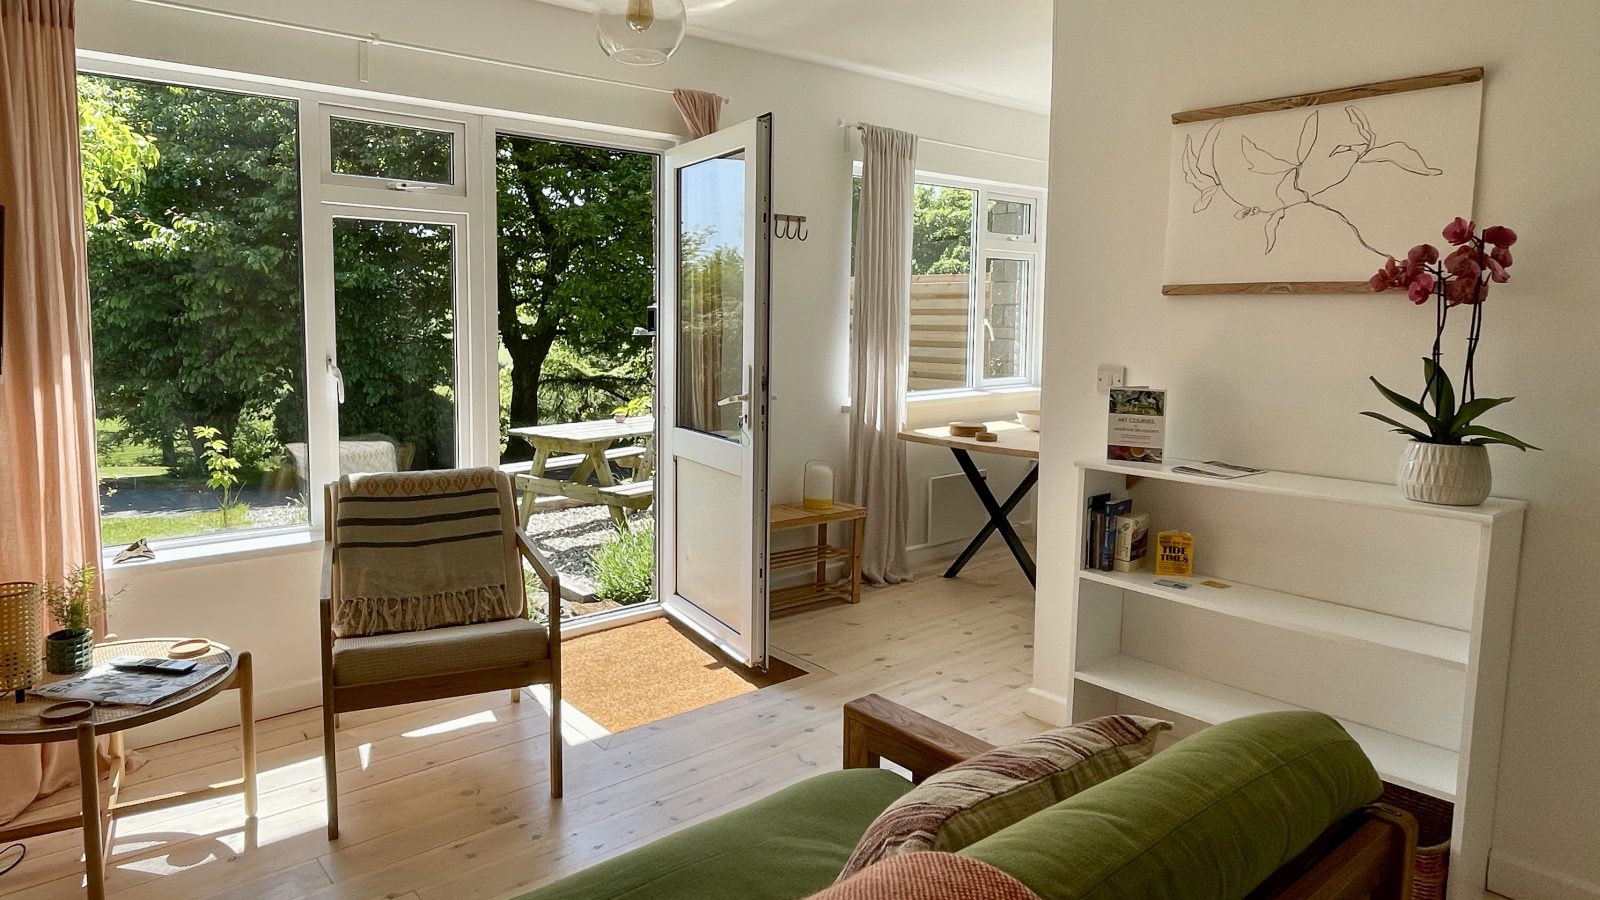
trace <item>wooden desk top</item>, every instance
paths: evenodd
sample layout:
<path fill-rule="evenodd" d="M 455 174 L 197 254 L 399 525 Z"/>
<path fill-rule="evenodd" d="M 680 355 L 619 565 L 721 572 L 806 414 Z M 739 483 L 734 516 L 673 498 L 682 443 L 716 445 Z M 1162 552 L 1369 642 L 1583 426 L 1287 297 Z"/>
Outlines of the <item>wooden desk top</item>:
<path fill-rule="evenodd" d="M 985 427 L 998 435 L 998 442 L 979 442 L 976 438 L 951 436 L 949 426 L 941 426 L 903 431 L 897 436 L 904 441 L 1037 460 L 1039 456 L 1039 434 L 1026 428 L 1016 421 L 992 421 L 984 423 Z"/>

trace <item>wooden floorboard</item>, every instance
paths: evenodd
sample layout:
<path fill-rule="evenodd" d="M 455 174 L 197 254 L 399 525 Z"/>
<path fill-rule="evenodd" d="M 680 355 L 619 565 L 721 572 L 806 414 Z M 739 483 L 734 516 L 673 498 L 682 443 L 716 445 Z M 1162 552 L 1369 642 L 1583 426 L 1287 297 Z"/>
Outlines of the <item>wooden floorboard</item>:
<path fill-rule="evenodd" d="M 803 677 L 593 742 L 568 734 L 565 799 L 550 801 L 546 774 L 548 721 L 539 702 L 510 703 L 506 692 L 345 715 L 340 732 L 341 840 L 326 841 L 319 713 L 307 710 L 260 722 L 261 816 L 247 829 L 238 798 L 217 799 L 127 818 L 117 823 L 108 879 L 109 894 L 121 900 L 172 900 L 191 897 L 452 900 L 510 897 L 840 765 L 841 706 L 859 695 L 877 692 L 994 742 L 1023 738 L 1045 726 L 1021 713 L 1022 693 L 1031 680 L 1032 590 L 1009 556 L 1001 548 L 979 555 L 959 579 L 946 580 L 931 566 L 912 583 L 864 591 L 862 604 L 811 608 L 774 620 L 772 648 L 811 671 Z M 126 791 L 130 798 L 198 787 L 237 776 L 237 728 L 148 748 Z M 0 898 L 81 897 L 81 846 L 77 831 L 33 839 L 22 866 L 0 879 Z M 40 806 L 68 812 L 76 801 L 70 789 Z"/>

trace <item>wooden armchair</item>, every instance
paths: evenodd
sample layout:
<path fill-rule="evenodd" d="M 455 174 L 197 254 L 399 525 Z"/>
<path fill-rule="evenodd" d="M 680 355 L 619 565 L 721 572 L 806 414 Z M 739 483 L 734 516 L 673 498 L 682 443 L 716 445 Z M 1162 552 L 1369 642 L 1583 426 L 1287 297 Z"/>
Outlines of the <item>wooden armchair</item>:
<path fill-rule="evenodd" d="M 523 687 L 542 683 L 550 685 L 550 788 L 552 798 L 562 797 L 560 579 L 518 526 L 510 479 L 506 474 L 487 468 L 347 477 L 327 487 L 326 534 L 320 616 L 324 741 L 329 840 L 338 838 L 336 734 L 339 713 L 510 689 L 513 702 L 520 702 Z M 397 573 L 352 571 L 417 553 L 412 563 L 429 575 L 467 560 L 489 560 L 501 582 L 490 589 L 496 609 L 463 609 L 460 592 L 448 596 L 453 603 L 420 617 L 411 605 L 429 600 L 366 600 L 365 587 L 397 584 Z M 530 622 L 521 561 L 528 561 L 550 599 L 546 625 Z M 459 621 L 437 625 L 426 619 L 454 616 Z M 373 596 L 392 597 L 393 591 L 377 591 Z"/>
<path fill-rule="evenodd" d="M 1248 900 L 1409 900 L 1412 894 L 1412 870 L 1417 838 L 1417 822 L 1408 812 L 1383 804 L 1373 804 L 1332 825 L 1299 855 L 1282 866 L 1248 896 Z M 844 768 L 876 768 L 885 759 L 910 771 L 914 783 L 977 754 L 993 749 L 993 745 L 873 693 L 846 704 L 844 712 Z"/>

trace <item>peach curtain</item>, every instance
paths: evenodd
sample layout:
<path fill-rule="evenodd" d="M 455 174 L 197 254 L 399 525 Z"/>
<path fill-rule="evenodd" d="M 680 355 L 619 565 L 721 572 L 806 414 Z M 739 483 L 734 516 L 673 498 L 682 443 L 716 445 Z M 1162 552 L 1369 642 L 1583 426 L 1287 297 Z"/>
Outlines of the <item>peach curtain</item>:
<path fill-rule="evenodd" d="M 3 259 L 3 347 L 0 351 L 0 581 L 41 581 L 60 578 L 69 566 L 98 559 L 98 531 L 88 290 L 78 141 L 73 0 L 0 0 L 0 205 L 5 208 Z M 71 782 L 72 752 L 42 752 L 40 747 L 0 746 L 0 822 L 8 820 L 36 797 Z"/>
<path fill-rule="evenodd" d="M 690 130 L 691 138 L 697 138 L 708 135 L 718 130 L 722 98 L 714 93 L 684 89 L 677 89 L 672 92 L 675 103 Z"/>

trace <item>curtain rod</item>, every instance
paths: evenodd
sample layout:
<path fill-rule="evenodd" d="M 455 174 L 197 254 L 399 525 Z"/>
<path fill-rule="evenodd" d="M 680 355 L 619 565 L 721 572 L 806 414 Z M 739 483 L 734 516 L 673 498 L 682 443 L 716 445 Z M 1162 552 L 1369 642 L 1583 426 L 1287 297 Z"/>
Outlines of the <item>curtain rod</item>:
<path fill-rule="evenodd" d="M 585 74 L 510 60 L 438 48 L 402 41 L 383 39 L 377 33 L 362 34 L 284 21 L 251 14 L 204 8 L 172 0 L 129 0 L 133 3 L 318 35 L 351 40 L 371 46 L 388 46 L 409 51 L 474 62 L 617 87 L 671 95 L 674 89 Z M 730 102 L 728 98 L 719 96 L 723 103 Z"/>
<path fill-rule="evenodd" d="M 961 150 L 1006 157 L 1026 161 L 1048 164 L 1048 160 L 1037 157 L 963 144 L 945 141 L 918 136 L 918 141 Z M 841 119 L 837 125 L 842 128 L 854 128 L 859 129 L 866 123 Z"/>

